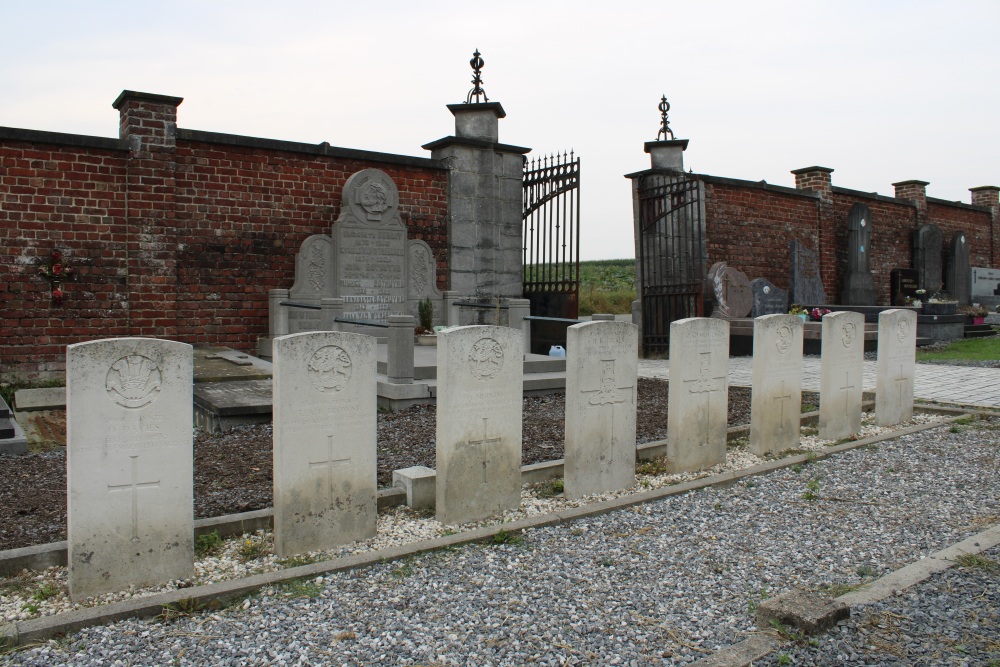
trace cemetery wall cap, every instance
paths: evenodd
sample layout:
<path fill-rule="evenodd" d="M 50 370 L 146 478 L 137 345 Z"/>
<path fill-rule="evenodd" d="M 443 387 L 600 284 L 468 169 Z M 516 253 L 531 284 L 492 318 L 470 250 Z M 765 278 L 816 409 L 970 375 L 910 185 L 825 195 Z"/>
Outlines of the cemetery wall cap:
<path fill-rule="evenodd" d="M 456 115 L 460 112 L 482 111 L 487 110 L 493 110 L 498 118 L 504 118 L 506 114 L 502 106 L 499 102 L 486 102 L 484 103 L 460 103 L 447 105 L 447 107 L 452 113 Z"/>
<path fill-rule="evenodd" d="M 649 153 L 652 149 L 660 147 L 679 147 L 685 151 L 690 141 L 686 139 L 680 139 L 678 140 L 665 140 L 649 141 L 644 143 L 644 152 Z"/>
<path fill-rule="evenodd" d="M 123 90 L 113 103 L 113 108 L 118 109 L 127 101 L 131 100 L 144 101 L 167 104 L 175 106 L 179 106 L 183 102 L 183 97 L 178 97 L 127 90 Z"/>
<path fill-rule="evenodd" d="M 987 191 L 1000 191 L 1000 186 L 984 185 L 986 186 L 981 186 L 970 188 L 968 189 L 972 192 Z"/>
<path fill-rule="evenodd" d="M 833 173 L 835 169 L 819 166 L 812 166 L 793 170 L 792 169 L 790 173 L 797 175 L 806 173 L 819 171 L 825 173 Z"/>
<path fill-rule="evenodd" d="M 901 182 L 891 183 L 894 187 L 906 185 L 920 185 L 924 186 L 929 185 L 929 182 L 918 180 L 906 180 Z"/>

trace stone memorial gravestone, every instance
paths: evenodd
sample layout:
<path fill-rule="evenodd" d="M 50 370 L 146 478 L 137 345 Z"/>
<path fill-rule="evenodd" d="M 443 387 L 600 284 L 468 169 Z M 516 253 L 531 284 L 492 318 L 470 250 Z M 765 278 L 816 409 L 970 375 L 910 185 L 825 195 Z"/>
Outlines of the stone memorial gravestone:
<path fill-rule="evenodd" d="M 194 576 L 193 509 L 193 346 L 179 342 L 140 338 L 118 338 L 68 345 L 66 366 L 67 428 L 67 517 L 69 588 L 72 600 Z"/>
<path fill-rule="evenodd" d="M 711 267 L 708 275 L 709 283 L 712 289 L 713 305 L 712 317 L 721 318 L 742 318 L 748 315 L 752 307 L 753 299 L 748 279 L 745 274 L 729 266 L 724 262 L 718 262 Z"/>
<path fill-rule="evenodd" d="M 848 265 L 841 299 L 844 305 L 876 305 L 876 293 L 870 263 L 871 247 L 871 213 L 865 204 L 855 203 L 848 214 L 847 225 L 848 236 L 847 241 L 847 251 Z"/>
<path fill-rule="evenodd" d="M 1000 270 L 988 268 L 975 267 L 971 268 L 971 301 L 982 305 L 988 308 L 994 308 L 1000 304 Z"/>
<path fill-rule="evenodd" d="M 879 316 L 878 349 L 876 380 L 876 423 L 881 426 L 891 426 L 908 420 L 912 417 L 915 363 L 915 348 L 917 317 L 914 311 L 896 309 L 881 312 Z"/>
<path fill-rule="evenodd" d="M 668 425 L 666 462 L 667 471 L 672 473 L 702 470 L 726 461 L 728 399 L 729 323 L 724 320 L 708 318 L 686 318 L 670 323 L 669 353 L 670 363 L 670 391 L 668 395 Z"/>
<path fill-rule="evenodd" d="M 436 511 L 438 520 L 446 524 L 456 524 L 483 519 L 519 506 L 523 391 L 523 333 L 512 328 L 492 326 L 468 326 L 445 331 L 438 335 L 438 385 L 436 431 Z"/>
<path fill-rule="evenodd" d="M 945 286 L 952 300 L 956 300 L 960 306 L 970 304 L 971 290 L 971 279 L 970 250 L 968 240 L 964 232 L 954 232 L 949 247 L 949 258 Z"/>
<path fill-rule="evenodd" d="M 918 274 L 918 283 L 920 288 L 926 290 L 928 299 L 943 288 L 942 275 L 942 251 L 943 235 L 939 228 L 929 223 L 921 226 L 914 232 L 913 243 L 913 265 Z"/>
<path fill-rule="evenodd" d="M 627 322 L 597 321 L 570 326 L 567 330 L 568 355 L 566 373 L 564 493 L 567 498 L 578 498 L 589 494 L 609 492 L 630 487 L 635 482 L 638 334 L 638 326 Z"/>
<path fill-rule="evenodd" d="M 359 334 L 335 332 L 313 332 L 278 337 L 273 341 L 274 539 L 276 556 L 281 557 L 323 549 L 375 536 L 377 516 L 376 499 L 376 338 Z"/>
<path fill-rule="evenodd" d="M 754 320 L 752 371 L 751 418 L 749 447 L 752 452 L 760 456 L 798 447 L 800 431 L 803 332 L 804 323 L 797 315 L 775 314 L 760 317 Z"/>
<path fill-rule="evenodd" d="M 822 282 L 817 254 L 793 238 L 790 245 L 791 263 L 791 276 L 790 299 L 793 303 L 801 305 L 822 305 L 827 303 L 827 299 Z"/>
<path fill-rule="evenodd" d="M 856 312 L 840 311 L 825 315 L 822 320 L 822 343 L 819 424 L 819 438 L 836 441 L 860 433 L 863 390 L 864 333 L 865 329 L 864 315 Z"/>
<path fill-rule="evenodd" d="M 919 288 L 918 273 L 915 269 L 901 268 L 897 268 L 890 271 L 890 282 L 891 304 L 895 306 L 907 306 L 907 298 L 921 300 L 921 295 L 916 294 Z"/>
<path fill-rule="evenodd" d="M 750 281 L 750 286 L 753 303 L 751 311 L 751 317 L 755 318 L 763 315 L 787 313 L 789 309 L 788 292 L 777 287 L 767 279 L 757 278 Z"/>

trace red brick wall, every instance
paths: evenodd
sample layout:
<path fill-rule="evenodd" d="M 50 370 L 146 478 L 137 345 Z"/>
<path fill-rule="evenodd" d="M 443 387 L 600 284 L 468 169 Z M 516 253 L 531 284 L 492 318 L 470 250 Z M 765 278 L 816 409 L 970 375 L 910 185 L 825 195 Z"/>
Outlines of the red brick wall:
<path fill-rule="evenodd" d="M 114 335 L 166 337 L 194 344 L 227 346 L 252 352 L 258 337 L 268 334 L 268 290 L 290 287 L 294 280 L 294 255 L 309 234 L 327 233 L 339 214 L 342 185 L 354 171 L 379 167 L 394 179 L 400 194 L 400 216 L 409 229 L 409 238 L 426 240 L 438 259 L 437 286 L 447 290 L 447 170 L 427 160 L 229 137 L 214 142 L 208 134 L 176 131 L 170 100 L 120 98 L 123 141 L 0 128 L 0 378 L 34 378 L 64 370 L 65 345 Z M 56 248 L 65 254 L 65 265 L 75 268 L 77 279 L 65 285 L 66 298 L 60 306 L 53 303 L 48 282 L 37 272 Z M 209 139 L 189 140 L 184 135 L 205 135 Z"/>

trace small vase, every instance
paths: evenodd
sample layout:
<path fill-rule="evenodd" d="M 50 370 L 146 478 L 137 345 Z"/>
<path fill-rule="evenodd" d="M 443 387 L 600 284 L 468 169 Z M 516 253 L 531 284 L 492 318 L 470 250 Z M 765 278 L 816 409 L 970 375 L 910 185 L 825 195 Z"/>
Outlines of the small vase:
<path fill-rule="evenodd" d="M 799 313 L 798 316 L 803 322 L 804 323 L 808 321 L 808 315 L 804 313 Z"/>

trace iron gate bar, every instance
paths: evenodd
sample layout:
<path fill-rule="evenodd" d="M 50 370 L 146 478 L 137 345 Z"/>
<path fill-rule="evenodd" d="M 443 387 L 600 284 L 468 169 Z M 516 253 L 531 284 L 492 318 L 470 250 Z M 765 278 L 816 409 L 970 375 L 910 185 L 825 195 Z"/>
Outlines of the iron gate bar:
<path fill-rule="evenodd" d="M 530 161 L 526 166 L 523 178 L 524 206 L 523 210 L 524 234 L 523 264 L 525 268 L 524 292 L 526 296 L 534 294 L 566 294 L 572 303 L 569 314 L 576 315 L 576 298 L 579 287 L 579 207 L 580 161 L 573 152 L 544 156 Z"/>

